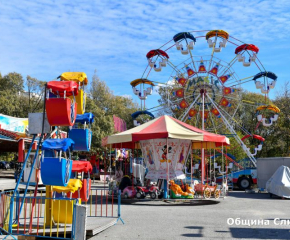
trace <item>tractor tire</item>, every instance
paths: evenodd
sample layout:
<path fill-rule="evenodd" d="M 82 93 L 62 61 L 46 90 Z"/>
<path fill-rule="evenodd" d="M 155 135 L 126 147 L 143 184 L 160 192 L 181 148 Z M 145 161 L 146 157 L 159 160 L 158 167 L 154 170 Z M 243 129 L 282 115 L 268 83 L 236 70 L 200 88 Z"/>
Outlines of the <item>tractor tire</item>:
<path fill-rule="evenodd" d="M 250 188 L 252 183 L 251 182 L 250 178 L 245 177 L 241 177 L 240 179 L 239 177 L 238 184 L 237 182 L 239 189 L 244 190 L 248 189 Z"/>

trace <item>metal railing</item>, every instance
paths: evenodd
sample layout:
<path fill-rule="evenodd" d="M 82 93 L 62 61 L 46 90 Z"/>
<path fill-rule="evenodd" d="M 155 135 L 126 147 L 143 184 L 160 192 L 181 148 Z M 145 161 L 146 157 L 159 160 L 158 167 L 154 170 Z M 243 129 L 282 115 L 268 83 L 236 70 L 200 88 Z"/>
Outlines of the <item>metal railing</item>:
<path fill-rule="evenodd" d="M 81 204 L 81 199 L 59 198 L 47 198 L 38 193 L 34 196 L 34 192 L 31 191 L 29 195 L 24 197 L 23 194 L 15 194 L 13 198 L 13 191 L 0 193 L 0 233 L 1 229 L 4 235 L 8 234 L 13 236 L 20 235 L 39 237 L 48 237 L 58 239 L 75 239 L 75 227 L 78 220 L 76 217 L 76 207 Z M 97 189 L 90 189 L 90 196 L 87 202 L 83 202 L 82 204 L 87 206 L 87 218 L 99 217 L 116 218 L 116 224 L 119 219 L 124 223 L 121 217 L 121 192 L 109 192 L 107 188 Z"/>
<path fill-rule="evenodd" d="M 59 239 L 75 239 L 74 235 L 75 235 L 74 231 L 76 222 L 76 214 L 75 216 L 77 200 L 76 199 L 60 198 L 47 198 L 39 196 L 33 197 L 28 196 L 24 197 L 20 194 L 18 194 L 14 198 L 12 192 L 0 193 L 0 209 L 1 207 L 0 215 L 0 230 L 13 236 L 18 235 L 41 237 L 51 237 Z M 21 206 L 22 202 L 24 203 L 21 212 Z"/>

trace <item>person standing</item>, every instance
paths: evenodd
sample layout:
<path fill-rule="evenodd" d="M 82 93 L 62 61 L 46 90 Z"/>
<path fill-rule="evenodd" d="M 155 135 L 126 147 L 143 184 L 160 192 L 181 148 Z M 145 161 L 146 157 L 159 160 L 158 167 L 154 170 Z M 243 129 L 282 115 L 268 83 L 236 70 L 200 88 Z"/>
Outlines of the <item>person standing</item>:
<path fill-rule="evenodd" d="M 117 182 L 121 182 L 121 181 L 123 177 L 123 172 L 120 166 L 119 167 L 118 165 L 117 170 L 115 174 L 115 179 Z"/>

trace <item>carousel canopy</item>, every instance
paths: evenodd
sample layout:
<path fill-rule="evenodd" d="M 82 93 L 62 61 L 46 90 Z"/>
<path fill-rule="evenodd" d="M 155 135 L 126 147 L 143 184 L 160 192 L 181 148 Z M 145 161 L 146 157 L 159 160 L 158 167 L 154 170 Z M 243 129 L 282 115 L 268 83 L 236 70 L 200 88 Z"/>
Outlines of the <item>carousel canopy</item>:
<path fill-rule="evenodd" d="M 178 139 L 191 140 L 195 145 L 197 147 L 211 148 L 223 145 L 229 145 L 229 139 L 224 136 L 211 133 L 197 128 L 180 121 L 172 117 L 165 115 L 150 121 L 134 128 L 128 130 L 108 137 L 107 144 L 111 144 L 115 147 L 132 148 L 137 148 L 136 143 L 142 140 L 166 138 Z"/>

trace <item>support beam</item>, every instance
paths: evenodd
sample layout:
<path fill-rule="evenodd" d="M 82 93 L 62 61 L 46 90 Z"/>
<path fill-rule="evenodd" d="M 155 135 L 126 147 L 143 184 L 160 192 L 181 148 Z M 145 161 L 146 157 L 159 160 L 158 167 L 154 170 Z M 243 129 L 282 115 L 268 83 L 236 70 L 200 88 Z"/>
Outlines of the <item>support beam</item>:
<path fill-rule="evenodd" d="M 256 167 L 256 160 L 252 155 L 244 143 L 238 136 L 233 128 L 229 123 L 228 121 L 219 109 L 215 103 L 210 97 L 207 93 L 206 95 L 211 102 L 220 113 L 223 121 L 225 125 L 228 129 L 234 136 L 234 137 L 239 144 L 243 147 L 243 149 L 249 158 L 252 162 L 255 167 Z"/>

